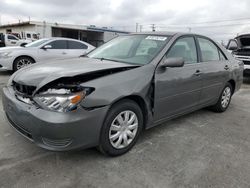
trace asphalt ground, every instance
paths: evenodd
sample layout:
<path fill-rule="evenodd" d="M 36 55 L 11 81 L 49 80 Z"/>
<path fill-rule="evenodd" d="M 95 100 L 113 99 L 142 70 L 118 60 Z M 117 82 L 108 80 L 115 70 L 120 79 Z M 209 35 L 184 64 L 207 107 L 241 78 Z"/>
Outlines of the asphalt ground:
<path fill-rule="evenodd" d="M 81 151 L 67 152 L 51 152 L 38 147 L 17 133 L 14 129 L 10 127 L 4 116 L 1 99 L 2 92 L 2 88 L 6 83 L 9 78 L 11 73 L 7 72 L 0 72 L 0 187 L 3 188 L 51 188 L 60 187 L 64 188 L 68 187 L 72 188 L 77 187 L 103 187 L 107 188 L 118 187 L 129 187 L 133 188 L 142 187 L 157 187 L 161 188 L 184 187 L 189 187 L 196 188 L 200 187 L 225 188 L 250 187 L 250 79 L 246 79 L 241 90 L 234 95 L 232 102 L 229 108 L 225 113 L 219 114 L 204 109 L 165 123 L 149 130 L 145 131 L 133 149 L 125 155 L 115 158 L 111 158 L 104 156 L 94 149 L 89 149 Z"/>

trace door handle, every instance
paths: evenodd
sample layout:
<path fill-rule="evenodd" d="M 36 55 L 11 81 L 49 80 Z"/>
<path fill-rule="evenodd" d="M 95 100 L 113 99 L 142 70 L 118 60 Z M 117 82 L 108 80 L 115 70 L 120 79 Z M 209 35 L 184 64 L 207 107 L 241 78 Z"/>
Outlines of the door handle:
<path fill-rule="evenodd" d="M 227 70 L 229 70 L 229 66 L 227 65 L 225 65 L 224 69 Z"/>
<path fill-rule="evenodd" d="M 200 76 L 202 72 L 199 70 L 195 70 L 197 71 L 193 74 L 196 76 Z"/>
<path fill-rule="evenodd" d="M 66 52 L 62 52 L 63 56 L 64 55 L 68 54 Z"/>

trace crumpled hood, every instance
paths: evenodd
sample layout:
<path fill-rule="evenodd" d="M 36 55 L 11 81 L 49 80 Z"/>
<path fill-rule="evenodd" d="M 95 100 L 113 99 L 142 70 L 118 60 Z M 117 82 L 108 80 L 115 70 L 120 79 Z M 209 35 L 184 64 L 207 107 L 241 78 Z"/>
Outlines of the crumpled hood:
<path fill-rule="evenodd" d="M 63 77 L 73 77 L 79 75 L 83 75 L 88 73 L 92 73 L 100 71 L 105 70 L 127 67 L 136 67 L 139 65 L 130 65 L 128 64 L 109 61 L 96 59 L 86 58 L 74 58 L 76 59 L 57 60 L 53 62 L 41 63 L 35 64 L 28 67 L 22 69 L 16 72 L 12 79 L 16 82 L 20 84 L 32 86 L 36 86 L 37 89 L 45 85 L 50 82 Z"/>

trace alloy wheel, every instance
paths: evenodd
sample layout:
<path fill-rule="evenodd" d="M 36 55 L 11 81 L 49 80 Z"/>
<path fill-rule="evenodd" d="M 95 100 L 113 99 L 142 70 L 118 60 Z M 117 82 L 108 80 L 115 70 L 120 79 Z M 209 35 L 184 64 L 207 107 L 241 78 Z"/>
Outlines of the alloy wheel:
<path fill-rule="evenodd" d="M 17 66 L 17 70 L 18 70 L 29 65 L 33 63 L 31 60 L 27 59 L 22 59 L 18 60 L 18 61 L 16 65 L 17 65 L 16 68 Z"/>

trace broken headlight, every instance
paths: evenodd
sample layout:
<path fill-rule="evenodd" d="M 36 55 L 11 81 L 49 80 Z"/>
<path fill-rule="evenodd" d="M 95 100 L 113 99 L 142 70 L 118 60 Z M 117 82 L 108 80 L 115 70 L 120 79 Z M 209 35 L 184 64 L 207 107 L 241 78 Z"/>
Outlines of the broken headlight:
<path fill-rule="evenodd" d="M 50 89 L 47 91 L 39 94 L 34 97 L 33 99 L 41 108 L 52 111 L 59 112 L 69 112 L 77 109 L 78 106 L 83 99 L 89 94 L 90 94 L 91 88 L 84 88 L 82 91 L 72 92 L 70 90 L 66 89 Z"/>

